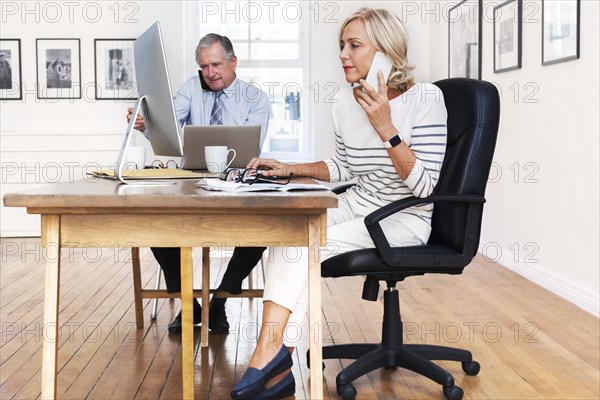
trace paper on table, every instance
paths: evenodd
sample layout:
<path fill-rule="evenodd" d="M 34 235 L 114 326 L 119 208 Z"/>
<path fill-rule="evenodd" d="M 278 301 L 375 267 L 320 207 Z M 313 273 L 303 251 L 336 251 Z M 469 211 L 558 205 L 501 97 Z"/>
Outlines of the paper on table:
<path fill-rule="evenodd" d="M 329 188 L 323 185 L 317 183 L 315 184 L 311 184 L 291 183 L 284 185 L 265 183 L 258 183 L 252 184 L 229 182 L 223 181 L 219 179 L 205 178 L 197 183 L 198 186 L 206 190 L 213 191 L 236 192 L 274 191 L 283 191 L 281 192 L 300 190 L 329 190 Z"/>
<path fill-rule="evenodd" d="M 145 169 L 141 170 L 135 169 L 129 169 L 121 171 L 125 179 L 197 179 L 219 175 L 215 174 L 200 172 L 196 172 L 179 169 L 169 168 L 162 168 L 160 169 Z M 91 175 L 103 178 L 114 178 L 114 170 L 107 170 L 94 171 Z"/>

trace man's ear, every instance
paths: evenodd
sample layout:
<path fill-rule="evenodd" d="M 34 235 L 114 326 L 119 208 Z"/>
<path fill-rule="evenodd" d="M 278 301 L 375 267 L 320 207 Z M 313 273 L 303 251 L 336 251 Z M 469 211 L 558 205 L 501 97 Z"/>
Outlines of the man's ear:
<path fill-rule="evenodd" d="M 233 55 L 235 56 L 232 56 L 231 60 L 231 64 L 234 71 L 235 72 L 237 65 L 237 56 Z"/>

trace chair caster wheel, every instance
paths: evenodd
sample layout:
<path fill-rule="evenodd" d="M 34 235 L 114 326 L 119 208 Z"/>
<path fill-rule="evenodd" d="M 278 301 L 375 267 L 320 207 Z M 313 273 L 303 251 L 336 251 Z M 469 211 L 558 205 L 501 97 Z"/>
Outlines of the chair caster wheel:
<path fill-rule="evenodd" d="M 446 399 L 451 400 L 461 400 L 463 397 L 463 391 L 460 387 L 456 386 L 448 387 L 444 386 L 446 387 L 443 387 L 443 393 Z"/>
<path fill-rule="evenodd" d="M 352 384 L 346 384 L 344 385 L 338 385 L 337 388 L 337 393 L 341 396 L 343 400 L 353 400 L 356 398 L 357 392 L 355 388 Z"/>
<path fill-rule="evenodd" d="M 478 362 L 474 361 L 469 361 L 467 362 L 462 362 L 462 367 L 463 371 L 469 375 L 473 376 L 478 374 L 480 370 L 480 365 Z"/>

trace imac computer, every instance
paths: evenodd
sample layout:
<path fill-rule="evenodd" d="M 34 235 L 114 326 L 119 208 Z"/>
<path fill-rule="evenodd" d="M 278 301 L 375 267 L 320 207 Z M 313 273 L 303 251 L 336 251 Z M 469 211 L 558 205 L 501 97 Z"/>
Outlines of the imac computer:
<path fill-rule="evenodd" d="M 128 126 L 115 168 L 115 177 L 122 183 L 133 184 L 159 184 L 159 182 L 136 182 L 126 181 L 122 174 L 127 151 L 132 135 L 136 118 L 139 113 L 143 116 L 149 139 L 155 155 L 179 157 L 183 155 L 180 128 L 176 116 L 161 32 L 160 25 L 157 21 L 134 42 L 134 58 L 139 97 L 134 107 L 131 120 Z"/>

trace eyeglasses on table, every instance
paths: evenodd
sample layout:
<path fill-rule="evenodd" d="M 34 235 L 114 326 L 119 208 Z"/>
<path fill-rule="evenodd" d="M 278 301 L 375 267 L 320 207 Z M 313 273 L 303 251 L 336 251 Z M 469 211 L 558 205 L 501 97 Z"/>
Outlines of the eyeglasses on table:
<path fill-rule="evenodd" d="M 228 182 L 242 183 L 246 183 L 250 185 L 257 183 L 269 183 L 283 185 L 288 184 L 291 180 L 293 173 L 286 176 L 268 177 L 263 176 L 257 169 L 253 168 L 239 169 L 241 168 L 230 168 L 221 175 L 221 179 Z"/>
<path fill-rule="evenodd" d="M 160 169 L 171 168 L 175 169 L 180 168 L 175 160 L 170 159 L 164 162 L 158 159 L 151 162 L 151 168 L 156 169 Z"/>

